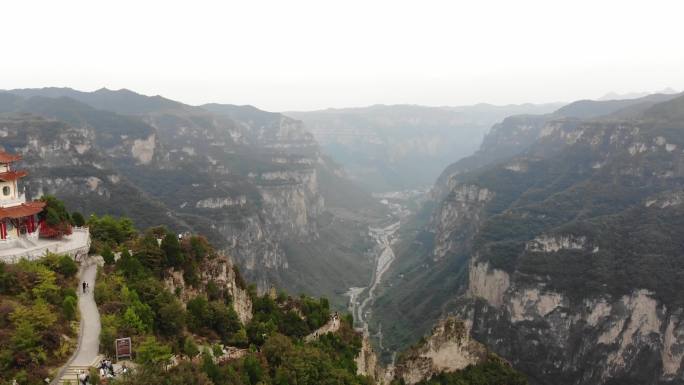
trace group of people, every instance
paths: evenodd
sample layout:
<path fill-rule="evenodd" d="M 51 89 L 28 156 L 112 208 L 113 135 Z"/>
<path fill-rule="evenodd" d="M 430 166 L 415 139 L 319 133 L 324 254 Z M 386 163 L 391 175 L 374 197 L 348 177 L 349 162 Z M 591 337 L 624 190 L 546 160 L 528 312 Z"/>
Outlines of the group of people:
<path fill-rule="evenodd" d="M 90 377 L 89 373 L 83 370 L 82 369 L 79 373 L 78 377 L 79 385 L 88 385 L 89 379 L 90 381 Z"/>
<path fill-rule="evenodd" d="M 100 377 L 103 378 L 112 378 L 115 376 L 113 364 L 112 364 L 111 360 L 107 359 L 102 359 L 98 368 L 100 373 Z"/>
<path fill-rule="evenodd" d="M 113 364 L 110 359 L 104 358 L 106 359 L 101 360 L 98 367 L 100 379 L 106 384 L 107 380 L 115 377 L 115 373 Z M 89 373 L 81 369 L 78 376 L 79 385 L 88 385 L 90 378 Z M 121 369 L 121 373 L 125 374 L 128 370 L 124 364 Z"/>
<path fill-rule="evenodd" d="M 83 293 L 86 293 L 89 288 L 89 283 L 88 283 L 85 281 L 82 282 Z"/>

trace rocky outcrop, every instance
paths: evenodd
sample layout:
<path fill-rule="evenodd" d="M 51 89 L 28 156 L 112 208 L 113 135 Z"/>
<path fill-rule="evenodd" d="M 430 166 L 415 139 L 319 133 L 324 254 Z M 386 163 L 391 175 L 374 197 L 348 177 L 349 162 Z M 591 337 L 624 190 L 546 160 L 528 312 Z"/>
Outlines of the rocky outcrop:
<path fill-rule="evenodd" d="M 146 139 L 138 139 L 134 140 L 131 149 L 131 153 L 134 158 L 139 162 L 144 165 L 149 164 L 152 160 L 154 156 L 155 147 L 156 143 L 154 134 L 150 134 Z"/>
<path fill-rule="evenodd" d="M 324 201 L 318 190 L 317 173 L 315 167 L 302 170 L 261 173 L 256 180 L 264 204 L 263 211 L 270 220 L 268 224 L 274 229 L 280 237 L 311 237 L 316 238 L 318 234 L 316 223 L 316 219 L 323 211 Z"/>
<path fill-rule="evenodd" d="M 414 384 L 441 372 L 451 372 L 463 369 L 468 366 L 484 362 L 487 358 L 487 349 L 481 344 L 470 337 L 470 329 L 468 324 L 454 317 L 448 317 L 437 324 L 425 341 L 403 353 L 395 367 L 395 378 L 403 380 L 407 384 Z"/>
<path fill-rule="evenodd" d="M 395 373 L 393 364 L 388 367 L 382 366 L 373 347 L 367 331 L 363 331 L 362 345 L 358 355 L 356 356 L 355 361 L 357 368 L 357 374 L 363 376 L 369 377 L 375 385 L 389 385 L 394 378 Z"/>
<path fill-rule="evenodd" d="M 526 244 L 526 250 L 533 252 L 543 252 L 541 253 L 556 252 L 562 250 L 582 250 L 589 247 L 586 236 L 562 235 L 553 236 L 544 234 L 535 238 Z M 595 253 L 599 251 L 597 246 L 590 250 Z"/>
<path fill-rule="evenodd" d="M 472 297 L 478 297 L 483 299 L 495 306 L 499 306 L 503 305 L 504 295 L 510 286 L 510 277 L 505 271 L 490 268 L 488 263 L 476 263 L 472 261 L 469 269 L 468 290 L 468 295 Z"/>
<path fill-rule="evenodd" d="M 684 380 L 682 366 L 684 339 L 684 325 L 679 324 L 682 309 L 670 310 L 645 290 L 634 290 L 631 294 L 616 298 L 605 296 L 585 300 L 576 304 L 564 295 L 537 287 L 514 287 L 506 291 L 502 302 L 490 302 L 487 298 L 480 296 L 484 301 L 472 300 L 464 303 L 459 315 L 473 323 L 472 335 L 496 352 L 509 359 L 514 366 L 527 373 L 534 373 L 539 383 L 569 384 L 573 383 L 600 384 L 616 378 L 642 379 L 646 383 L 651 383 L 654 372 L 661 381 Z M 581 381 L 572 380 L 579 377 Z"/>
<path fill-rule="evenodd" d="M 684 202 L 684 191 L 680 190 L 675 191 L 671 191 L 651 197 L 647 198 L 644 204 L 646 208 L 647 207 L 652 207 L 656 208 L 665 209 L 674 207 L 679 206 Z"/>
<path fill-rule="evenodd" d="M 246 197 L 243 195 L 236 197 L 217 197 L 207 198 L 197 201 L 195 205 L 196 208 L 200 208 L 221 209 L 226 207 L 239 206 L 244 206 L 247 202 Z"/>
<path fill-rule="evenodd" d="M 252 306 L 252 302 L 246 287 L 243 287 L 244 283 L 237 276 L 234 265 L 230 262 L 228 258 L 221 256 L 216 256 L 215 258 L 203 262 L 200 268 L 201 285 L 194 287 L 187 285 L 181 271 L 168 270 L 164 282 L 168 290 L 179 295 L 181 299 L 185 302 L 203 293 L 209 282 L 213 282 L 217 285 L 219 289 L 225 290 L 231 299 L 231 304 L 241 322 L 245 325 L 253 318 Z"/>
<path fill-rule="evenodd" d="M 462 241 L 469 239 L 479 226 L 485 205 L 493 198 L 494 194 L 487 189 L 474 185 L 467 185 L 463 184 L 455 187 L 432 217 L 430 227 L 435 234 L 433 258 L 438 259 L 444 258 L 449 253 L 457 252 L 459 248 L 467 248 L 468 244 Z"/>

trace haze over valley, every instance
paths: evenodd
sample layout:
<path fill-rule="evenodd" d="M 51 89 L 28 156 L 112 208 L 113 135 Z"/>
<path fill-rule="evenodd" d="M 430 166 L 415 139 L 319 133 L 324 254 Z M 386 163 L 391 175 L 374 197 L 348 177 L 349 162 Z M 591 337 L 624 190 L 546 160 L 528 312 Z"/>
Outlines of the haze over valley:
<path fill-rule="evenodd" d="M 428 2 L 394 1 L 292 2 L 120 2 L 109 4 L 78 0 L 71 2 L 16 2 L 3 5 L 3 58 L 0 62 L 0 385 L 114 385 L 684 385 L 684 52 L 680 48 L 682 5 L 674 1 L 579 1 L 567 4 L 534 1 Z"/>

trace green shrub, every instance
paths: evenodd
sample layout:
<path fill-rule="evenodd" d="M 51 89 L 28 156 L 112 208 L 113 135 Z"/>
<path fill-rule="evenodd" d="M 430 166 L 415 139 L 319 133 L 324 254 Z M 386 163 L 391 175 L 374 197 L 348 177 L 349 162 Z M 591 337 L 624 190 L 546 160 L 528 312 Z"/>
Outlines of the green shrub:
<path fill-rule="evenodd" d="M 199 349 L 197 345 L 191 337 L 186 337 L 183 346 L 183 354 L 187 356 L 188 357 L 192 358 L 198 355 L 199 353 Z"/>
<path fill-rule="evenodd" d="M 115 262 L 115 256 L 108 244 L 105 244 L 102 249 L 101 255 L 106 265 L 113 265 Z"/>
<path fill-rule="evenodd" d="M 184 261 L 184 257 L 183 257 L 180 244 L 178 238 L 175 234 L 167 233 L 162 240 L 161 245 L 161 249 L 163 250 L 165 258 L 165 265 L 171 267 L 177 267 L 181 266 Z"/>
<path fill-rule="evenodd" d="M 133 223 L 129 218 L 122 217 L 118 219 L 108 215 L 102 217 L 98 217 L 95 215 L 91 215 L 87 222 L 92 238 L 107 244 L 120 244 L 132 238 L 136 233 Z"/>
<path fill-rule="evenodd" d="M 73 212 L 71 216 L 73 224 L 78 227 L 82 227 L 86 224 L 85 219 L 81 213 L 79 212 Z"/>
<path fill-rule="evenodd" d="M 70 256 L 66 255 L 59 256 L 58 265 L 58 272 L 65 276 L 66 278 L 70 278 L 74 276 L 78 271 L 78 265 Z"/>
<path fill-rule="evenodd" d="M 168 363 L 172 357 L 171 348 L 167 345 L 158 342 L 156 338 L 152 336 L 145 338 L 143 343 L 138 347 L 135 360 L 142 365 L 151 366 L 156 366 Z"/>
<path fill-rule="evenodd" d="M 76 298 L 71 296 L 66 296 L 62 304 L 62 310 L 66 319 L 71 321 L 72 320 L 76 319 L 76 314 L 77 302 Z"/>

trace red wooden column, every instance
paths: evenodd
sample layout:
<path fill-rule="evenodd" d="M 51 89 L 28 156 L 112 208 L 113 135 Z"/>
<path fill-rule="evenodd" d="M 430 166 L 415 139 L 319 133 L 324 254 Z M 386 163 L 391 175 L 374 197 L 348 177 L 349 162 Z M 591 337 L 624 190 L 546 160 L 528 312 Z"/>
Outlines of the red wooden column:
<path fill-rule="evenodd" d="M 5 221 L 1 221 L 3 222 L 0 222 L 0 238 L 2 239 L 6 239 L 7 235 L 7 230 Z"/>

